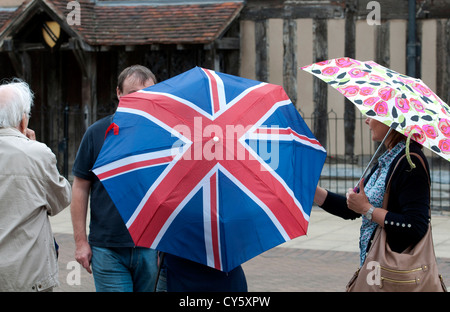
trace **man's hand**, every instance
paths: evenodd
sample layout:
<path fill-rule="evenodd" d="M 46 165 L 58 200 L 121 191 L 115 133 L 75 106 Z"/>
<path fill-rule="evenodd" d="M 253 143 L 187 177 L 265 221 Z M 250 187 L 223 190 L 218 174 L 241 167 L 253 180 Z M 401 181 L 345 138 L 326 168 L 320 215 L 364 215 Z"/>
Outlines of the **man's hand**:
<path fill-rule="evenodd" d="M 25 133 L 26 137 L 30 139 L 31 140 L 36 140 L 36 138 L 35 131 L 31 129 L 27 128 L 25 131 Z"/>
<path fill-rule="evenodd" d="M 75 256 L 76 261 L 82 265 L 89 273 L 92 273 L 90 266 L 92 255 L 92 251 L 87 239 L 86 228 L 86 222 L 88 207 L 88 201 L 91 184 L 90 181 L 75 176 L 72 189 L 71 215 L 73 227 L 74 237 L 76 247 Z"/>
<path fill-rule="evenodd" d="M 92 253 L 91 248 L 88 242 L 84 241 L 85 242 L 78 242 L 76 245 L 75 257 L 76 261 L 82 265 L 87 271 L 87 272 L 91 274 L 92 272 L 90 265 L 91 263 Z"/>

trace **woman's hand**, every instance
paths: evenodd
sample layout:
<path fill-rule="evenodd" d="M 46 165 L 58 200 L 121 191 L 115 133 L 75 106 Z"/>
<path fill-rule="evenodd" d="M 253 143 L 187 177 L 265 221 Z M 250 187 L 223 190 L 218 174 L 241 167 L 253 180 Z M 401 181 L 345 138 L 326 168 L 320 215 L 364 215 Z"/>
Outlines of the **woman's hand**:
<path fill-rule="evenodd" d="M 346 195 L 347 199 L 347 204 L 348 208 L 359 214 L 364 215 L 367 213 L 372 206 L 369 202 L 364 190 L 364 180 L 361 180 L 359 188 L 360 189 L 359 193 L 355 193 L 353 189 L 349 189 Z M 384 226 L 384 222 L 387 212 L 387 210 L 380 208 L 374 208 L 372 215 L 372 221 L 377 223 L 382 226 Z"/>
<path fill-rule="evenodd" d="M 316 192 L 314 197 L 314 201 L 318 206 L 322 206 L 328 194 L 328 191 L 325 189 L 319 186 L 316 187 Z"/>
<path fill-rule="evenodd" d="M 369 202 L 367 197 L 364 191 L 364 180 L 363 178 L 360 182 L 359 189 L 359 193 L 355 193 L 353 189 L 348 189 L 347 194 L 346 192 L 347 204 L 348 208 L 359 214 L 363 215 L 367 213 L 371 207 L 372 206 Z"/>

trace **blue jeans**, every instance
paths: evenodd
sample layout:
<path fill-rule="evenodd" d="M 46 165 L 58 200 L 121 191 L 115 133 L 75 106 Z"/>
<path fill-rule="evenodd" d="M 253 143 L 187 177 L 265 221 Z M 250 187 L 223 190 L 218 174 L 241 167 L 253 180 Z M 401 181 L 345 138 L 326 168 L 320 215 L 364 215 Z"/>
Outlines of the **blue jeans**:
<path fill-rule="evenodd" d="M 134 248 L 130 247 L 110 248 L 106 248 L 91 246 L 92 254 L 92 258 L 91 262 L 95 285 L 97 292 L 153 292 L 155 285 L 158 270 L 157 259 L 157 251 L 152 249 L 138 247 Z M 165 272 L 161 271 L 157 291 L 166 291 L 166 281 Z"/>

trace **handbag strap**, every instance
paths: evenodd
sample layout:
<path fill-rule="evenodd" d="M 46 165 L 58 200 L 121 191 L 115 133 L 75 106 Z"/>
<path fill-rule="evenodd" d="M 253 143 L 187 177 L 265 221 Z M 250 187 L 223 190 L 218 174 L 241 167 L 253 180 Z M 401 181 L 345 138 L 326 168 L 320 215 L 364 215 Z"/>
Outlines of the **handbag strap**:
<path fill-rule="evenodd" d="M 406 154 L 401 157 L 400 157 L 395 166 L 390 176 L 387 185 L 386 183 L 386 188 L 383 200 L 383 204 L 382 208 L 386 210 L 387 210 L 387 205 L 389 194 L 391 183 L 392 178 L 396 170 L 402 159 L 406 157 Z M 423 166 L 427 174 L 428 180 L 428 184 L 430 191 L 431 189 L 431 183 L 427 168 L 423 159 L 419 154 L 415 153 L 410 153 L 410 155 L 414 155 L 415 156 L 419 159 Z M 431 206 L 430 208 L 430 216 L 431 214 Z"/>

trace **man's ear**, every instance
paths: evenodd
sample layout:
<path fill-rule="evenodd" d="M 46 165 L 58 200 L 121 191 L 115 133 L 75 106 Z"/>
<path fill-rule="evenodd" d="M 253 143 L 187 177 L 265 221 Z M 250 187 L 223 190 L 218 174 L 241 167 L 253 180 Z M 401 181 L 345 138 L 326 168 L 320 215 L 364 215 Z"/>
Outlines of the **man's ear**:
<path fill-rule="evenodd" d="M 119 89 L 119 87 L 116 87 L 116 94 L 118 99 L 120 100 L 120 99 L 122 95 L 122 93 Z"/>
<path fill-rule="evenodd" d="M 28 127 L 28 120 L 24 113 L 23 116 L 23 117 L 19 124 L 18 129 L 19 131 L 25 135 L 26 135 L 26 130 Z"/>

